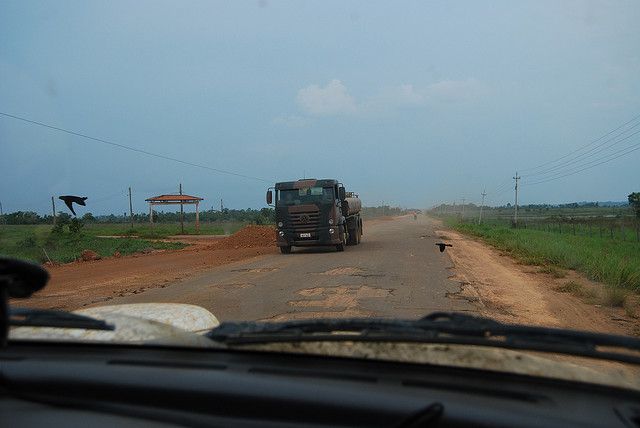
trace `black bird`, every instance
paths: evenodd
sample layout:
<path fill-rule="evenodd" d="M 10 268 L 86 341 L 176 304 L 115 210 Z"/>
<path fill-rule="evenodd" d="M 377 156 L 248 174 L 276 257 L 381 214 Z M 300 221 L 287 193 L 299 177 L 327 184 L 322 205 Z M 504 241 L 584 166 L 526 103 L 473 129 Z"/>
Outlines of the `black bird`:
<path fill-rule="evenodd" d="M 434 244 L 437 246 L 439 246 L 440 252 L 444 252 L 445 251 L 445 247 L 452 247 L 452 244 L 438 243 Z"/>
<path fill-rule="evenodd" d="M 77 215 L 76 214 L 73 208 L 72 203 L 76 203 L 83 206 L 86 206 L 85 201 L 88 197 L 68 196 L 60 196 L 59 199 L 63 200 L 75 217 Z"/>

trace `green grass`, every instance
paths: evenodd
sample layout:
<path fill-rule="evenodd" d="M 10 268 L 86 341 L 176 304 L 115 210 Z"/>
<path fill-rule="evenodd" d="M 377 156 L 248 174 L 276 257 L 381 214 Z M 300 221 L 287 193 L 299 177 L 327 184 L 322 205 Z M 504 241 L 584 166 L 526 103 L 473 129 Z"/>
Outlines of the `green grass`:
<path fill-rule="evenodd" d="M 555 233 L 526 229 L 520 229 L 471 223 L 461 223 L 449 218 L 444 222 L 447 226 L 467 235 L 478 237 L 523 263 L 545 267 L 552 266 L 556 268 L 581 271 L 594 280 L 604 283 L 613 290 L 622 289 L 640 292 L 640 245 L 635 242 L 623 242 L 604 238 Z"/>
<path fill-rule="evenodd" d="M 82 251 L 86 249 L 92 250 L 103 257 L 111 256 L 116 252 L 125 255 L 160 250 L 174 250 L 183 248 L 189 245 L 175 242 L 164 242 L 155 240 L 171 235 L 179 235 L 181 231 L 180 223 L 161 223 L 154 226 L 153 241 L 151 238 L 149 226 L 136 225 L 132 230 L 129 225 L 117 224 L 88 224 L 83 227 L 80 234 L 76 235 L 70 234 L 65 226 L 63 234 L 52 234 L 52 226 L 46 225 L 18 226 L 11 226 L 5 225 L 0 228 L 0 256 L 28 260 L 38 263 L 45 263 L 49 261 L 61 263 L 73 262 L 80 257 Z M 225 222 L 223 223 L 200 223 L 200 235 L 223 235 L 233 233 L 245 226 L 243 222 Z M 195 235 L 196 231 L 195 223 L 185 223 L 185 235 Z M 123 238 L 109 238 L 109 236 L 120 236 Z"/>
<path fill-rule="evenodd" d="M 554 288 L 557 292 L 569 293 L 577 295 L 583 295 L 583 285 L 576 281 L 571 280 Z"/>
<path fill-rule="evenodd" d="M 134 224 L 133 230 L 128 224 L 86 224 L 82 231 L 91 236 L 129 236 L 133 235 L 145 238 L 161 238 L 173 235 L 180 235 L 182 231 L 180 223 L 155 223 L 153 229 L 153 237 L 149 225 Z M 229 235 L 245 227 L 247 223 L 241 222 L 209 222 L 205 223 L 201 222 L 199 229 L 200 235 Z M 184 222 L 184 235 L 196 235 L 196 226 L 195 222 Z M 50 226 L 46 226 L 50 230 Z"/>
<path fill-rule="evenodd" d="M 626 301 L 629 295 L 630 290 L 623 288 L 619 286 L 606 286 L 606 299 L 605 303 L 610 306 L 617 307 L 624 307 Z"/>
<path fill-rule="evenodd" d="M 567 273 L 567 271 L 558 267 L 554 265 L 548 265 L 541 267 L 538 271 L 539 273 L 543 273 L 548 274 L 555 278 L 562 278 L 566 277 Z"/>

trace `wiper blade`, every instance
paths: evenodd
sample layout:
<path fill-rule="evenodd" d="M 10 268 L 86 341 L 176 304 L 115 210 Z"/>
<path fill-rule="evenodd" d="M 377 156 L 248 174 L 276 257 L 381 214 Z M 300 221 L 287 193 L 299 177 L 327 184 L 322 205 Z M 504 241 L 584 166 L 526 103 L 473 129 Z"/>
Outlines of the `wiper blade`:
<path fill-rule="evenodd" d="M 71 328 L 95 330 L 113 330 L 116 328 L 102 320 L 85 316 L 61 311 L 24 308 L 15 308 L 11 307 L 9 311 L 10 318 L 8 323 L 12 326 L 47 327 L 64 328 Z"/>
<path fill-rule="evenodd" d="M 439 343 L 477 345 L 534 351 L 553 352 L 596 358 L 600 358 L 640 364 L 640 354 L 632 352 L 640 350 L 640 339 L 598 333 L 505 324 L 489 319 L 465 314 L 438 312 L 417 320 L 373 319 L 354 318 L 350 319 L 325 319 L 299 320 L 279 323 L 267 322 L 224 322 L 206 335 L 213 340 L 231 345 L 278 342 L 339 341 L 355 341 Z M 618 352 L 613 352 L 608 348 L 619 348 Z"/>

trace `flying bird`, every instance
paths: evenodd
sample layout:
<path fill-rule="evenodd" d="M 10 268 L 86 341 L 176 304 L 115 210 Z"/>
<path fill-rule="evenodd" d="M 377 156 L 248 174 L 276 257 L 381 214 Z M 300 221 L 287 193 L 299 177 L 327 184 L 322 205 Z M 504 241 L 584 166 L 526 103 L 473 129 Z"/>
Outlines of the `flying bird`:
<path fill-rule="evenodd" d="M 76 203 L 79 205 L 86 206 L 85 201 L 88 198 L 86 197 L 70 196 L 66 195 L 68 196 L 60 196 L 59 199 L 64 201 L 67 206 L 73 214 L 75 216 L 77 215 L 76 214 L 73 208 L 72 203 Z"/>
<path fill-rule="evenodd" d="M 440 252 L 444 252 L 445 251 L 445 247 L 452 247 L 452 244 L 438 243 L 437 243 L 434 245 L 439 246 Z"/>

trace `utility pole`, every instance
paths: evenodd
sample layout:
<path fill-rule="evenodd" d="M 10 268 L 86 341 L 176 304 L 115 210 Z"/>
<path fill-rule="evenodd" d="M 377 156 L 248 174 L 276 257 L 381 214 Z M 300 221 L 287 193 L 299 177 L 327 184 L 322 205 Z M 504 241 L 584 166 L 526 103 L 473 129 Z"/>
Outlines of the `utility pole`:
<path fill-rule="evenodd" d="M 51 201 L 52 199 L 52 203 L 53 219 L 53 226 L 56 226 L 56 218 L 55 207 L 54 196 L 52 196 Z"/>
<path fill-rule="evenodd" d="M 514 220 L 514 224 L 517 228 L 517 209 L 518 205 L 517 198 L 518 184 L 518 180 L 521 179 L 516 172 L 515 176 L 513 177 L 516 181 L 515 188 L 515 209 Z"/>
<path fill-rule="evenodd" d="M 486 194 L 486 192 L 487 191 L 483 190 L 482 197 L 482 201 L 480 210 L 480 214 L 478 224 L 481 224 L 482 216 L 482 212 L 485 198 Z"/>
<path fill-rule="evenodd" d="M 131 228 L 132 230 L 133 228 L 133 217 L 132 206 L 132 202 L 131 187 L 129 187 L 129 194 L 130 210 Z"/>
<path fill-rule="evenodd" d="M 463 197 L 462 200 L 462 220 L 464 220 L 465 203 L 466 198 Z"/>

